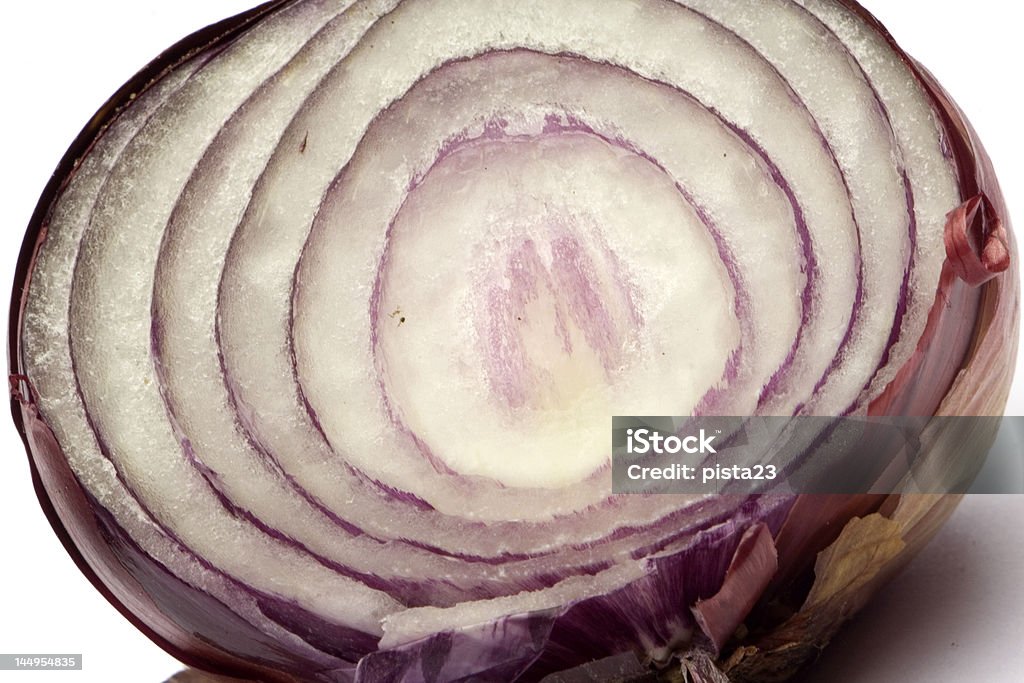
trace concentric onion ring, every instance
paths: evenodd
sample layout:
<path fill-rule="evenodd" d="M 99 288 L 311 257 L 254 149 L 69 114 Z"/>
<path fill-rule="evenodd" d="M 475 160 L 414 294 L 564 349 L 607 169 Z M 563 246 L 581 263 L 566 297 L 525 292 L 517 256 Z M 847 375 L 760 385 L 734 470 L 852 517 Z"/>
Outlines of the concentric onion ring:
<path fill-rule="evenodd" d="M 63 458 L 104 536 L 105 549 L 71 528 L 93 566 L 111 551 L 142 586 L 126 589 L 122 575 L 95 567 L 118 599 L 139 590 L 147 629 L 186 651 L 204 640 L 200 663 L 285 680 L 525 680 L 629 649 L 658 664 L 697 646 L 715 651 L 754 605 L 756 593 L 718 624 L 688 608 L 722 591 L 740 558 L 758 557 L 757 592 L 793 557 L 775 557 L 800 507 L 794 497 L 611 496 L 608 480 L 608 416 L 616 414 L 848 414 L 897 405 L 892 393 L 925 367 L 922 351 L 940 326 L 936 292 L 946 293 L 959 326 L 948 343 L 923 356 L 945 366 L 927 413 L 935 412 L 972 339 L 979 296 L 944 274 L 948 214 L 966 201 L 1001 216 L 954 152 L 945 105 L 857 8 L 831 1 L 647 0 L 443 0 L 339 2 L 298 0 L 272 4 L 242 30 L 182 59 L 151 83 L 101 131 L 53 203 L 33 255 L 17 353 L 31 396 L 24 408 L 40 427 L 35 451 Z"/>

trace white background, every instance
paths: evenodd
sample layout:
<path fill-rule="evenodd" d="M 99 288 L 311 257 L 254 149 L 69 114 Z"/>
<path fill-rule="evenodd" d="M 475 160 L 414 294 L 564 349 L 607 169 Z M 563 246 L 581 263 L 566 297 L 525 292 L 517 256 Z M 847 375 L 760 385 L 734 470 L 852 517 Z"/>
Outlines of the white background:
<path fill-rule="evenodd" d="M 871 682 L 888 680 L 1017 682 L 1024 679 L 1024 649 L 1018 643 L 1024 624 L 1024 528 L 1024 500 L 1017 496 L 978 496 L 967 499 L 932 545 L 852 623 L 806 677 L 807 681 Z M 10 285 L 22 236 L 39 195 L 67 146 L 107 97 L 157 53 L 191 31 L 247 8 L 247 0 L 144 2 L 137 0 L 60 1 L 8 3 L 0 24 L 0 290 Z M 160 682 L 181 667 L 132 628 L 82 577 L 51 531 L 34 498 L 24 452 L 9 418 L 1 417 L 0 434 L 0 653 L 84 653 L 84 672 L 0 673 L 2 681 L 139 682 Z M 1024 226 L 1024 147 L 1020 136 L 1021 68 L 1018 4 L 999 0 L 900 0 L 864 0 L 907 50 L 931 69 L 960 103 L 988 146 L 1014 214 Z M 1024 382 L 1017 381 L 1007 414 L 1024 414 Z"/>

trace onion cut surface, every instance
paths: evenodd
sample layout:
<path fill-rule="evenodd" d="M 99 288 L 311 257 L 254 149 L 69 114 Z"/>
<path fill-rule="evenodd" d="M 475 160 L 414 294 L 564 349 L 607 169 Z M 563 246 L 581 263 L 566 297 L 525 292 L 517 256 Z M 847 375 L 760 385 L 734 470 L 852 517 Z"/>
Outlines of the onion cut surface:
<path fill-rule="evenodd" d="M 980 380 L 960 369 L 975 358 L 999 378 L 1015 352 L 989 339 L 1016 333 L 1016 278 L 1005 271 L 1014 248 L 1001 196 L 972 131 L 944 94 L 858 6 L 834 0 L 560 0 L 292 1 L 269 4 L 174 49 L 86 141 L 26 241 L 25 290 L 15 302 L 12 391 L 49 511 L 85 570 L 147 633 L 190 663 L 227 673 L 280 681 L 526 681 L 623 651 L 661 667 L 684 654 L 700 680 L 699 657 L 718 658 L 767 590 L 788 587 L 849 520 L 883 505 L 874 497 L 814 503 L 796 496 L 611 496 L 608 428 L 610 415 L 824 415 L 1001 411 L 1009 379 L 991 380 L 988 403 L 955 402 Z M 950 507 L 894 513 L 912 550 Z"/>

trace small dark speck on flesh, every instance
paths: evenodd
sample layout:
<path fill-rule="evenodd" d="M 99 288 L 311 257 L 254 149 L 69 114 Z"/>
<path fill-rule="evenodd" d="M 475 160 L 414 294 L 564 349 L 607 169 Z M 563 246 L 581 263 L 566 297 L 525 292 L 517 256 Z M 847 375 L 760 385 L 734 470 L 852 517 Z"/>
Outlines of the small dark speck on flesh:
<path fill-rule="evenodd" d="M 303 139 L 300 145 L 300 149 L 299 150 L 300 154 L 304 154 L 306 150 L 308 142 L 308 130 L 305 134 Z"/>

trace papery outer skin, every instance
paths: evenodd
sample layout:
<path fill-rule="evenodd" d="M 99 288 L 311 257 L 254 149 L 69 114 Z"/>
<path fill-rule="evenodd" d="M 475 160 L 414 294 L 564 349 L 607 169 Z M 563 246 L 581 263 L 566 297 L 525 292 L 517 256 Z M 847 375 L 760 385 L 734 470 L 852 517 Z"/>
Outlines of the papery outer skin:
<path fill-rule="evenodd" d="M 212 637 L 197 627 L 213 607 L 203 602 L 212 600 L 170 576 L 162 567 L 122 541 L 80 488 L 48 427 L 38 416 L 22 373 L 20 350 L 21 312 L 36 248 L 44 238 L 48 206 L 72 170 L 71 165 L 129 96 L 190 52 L 223 43 L 252 20 L 285 3 L 273 2 L 189 37 L 162 55 L 111 100 L 75 143 L 41 201 L 22 249 L 11 312 L 10 345 L 14 418 L 26 442 L 37 492 L 47 518 L 82 571 L 115 607 L 159 645 L 187 663 L 214 671 L 268 682 L 305 680 L 301 662 L 276 661 L 273 666 L 261 666 L 254 652 L 244 659 L 208 643 Z M 936 322 L 922 340 L 918 353 L 872 409 L 911 414 L 995 415 L 1001 413 L 1007 395 L 1018 335 L 1019 284 L 1015 269 L 976 290 L 947 277 L 936 303 Z M 858 583 L 823 594 L 824 588 L 814 589 L 807 610 L 794 617 L 802 631 L 789 622 L 778 629 L 777 639 L 798 637 L 805 642 L 824 643 L 851 612 L 846 608 L 817 619 L 811 610 L 841 599 L 859 608 L 868 595 L 921 547 L 954 508 L 957 497 L 903 497 L 903 501 L 864 497 L 840 502 L 833 529 L 804 542 L 780 547 L 780 567 L 789 566 L 794 574 L 823 544 L 830 543 L 846 520 L 868 515 L 865 522 L 850 523 L 819 562 L 816 587 L 827 586 L 850 565 L 842 560 L 844 542 L 870 525 L 884 540 L 898 537 L 903 544 Z M 986 193 L 1007 229 L 1010 221 L 990 163 L 972 128 L 946 94 L 922 68 L 914 66 L 946 117 L 947 131 L 952 138 L 966 198 L 972 197 L 971 187 Z M 536 661 L 559 665 L 558 623 L 571 618 L 573 609 L 587 610 L 586 601 L 564 610 L 529 616 L 527 630 L 541 636 L 532 644 L 536 654 L 486 664 L 495 680 L 509 680 Z M 690 604 L 717 591 L 741 535 L 761 517 L 753 516 L 710 535 L 723 547 L 713 555 L 719 563 L 718 576 L 708 576 L 678 608 L 687 620 Z M 754 680 L 772 670 L 780 671 L 769 634 L 751 649 L 743 648 L 722 666 L 732 677 Z M 384 666 L 381 675 L 338 670 L 331 680 L 432 680 L 419 671 L 405 675 L 414 659 L 422 665 L 424 651 L 436 644 L 436 638 L 429 643 L 414 643 L 403 647 L 399 666 Z M 196 593 L 177 618 L 169 614 L 170 598 L 158 599 L 165 581 L 177 595 Z M 210 634 L 227 628 L 240 641 L 250 637 L 259 650 L 259 635 L 242 623 L 232 623 L 226 609 L 226 622 L 211 628 Z M 689 548 L 652 561 L 653 565 L 682 562 L 709 540 L 698 535 Z M 366 672 L 388 655 L 381 653 L 365 659 L 359 670 Z M 777 538 L 785 516 L 776 511 L 769 526 Z M 941 406 L 929 405 L 953 382 Z M 1017 253 L 1011 231 L 1008 244 L 1013 261 Z M 271 643 L 262 643 L 268 659 L 275 657 Z M 867 14 L 852 2 L 843 2 L 863 16 Z M 800 662 L 786 660 L 785 674 Z M 927 343 L 934 337 L 944 339 L 942 346 Z M 614 595 L 588 599 L 614 602 Z M 234 649 L 245 646 L 213 639 Z M 880 507 L 887 515 L 869 514 Z"/>
<path fill-rule="evenodd" d="M 715 653 L 720 651 L 750 612 L 778 570 L 778 558 L 773 536 L 778 535 L 761 522 L 748 528 L 735 552 L 721 589 L 715 595 L 697 602 L 691 609 L 700 627 L 711 641 Z"/>

